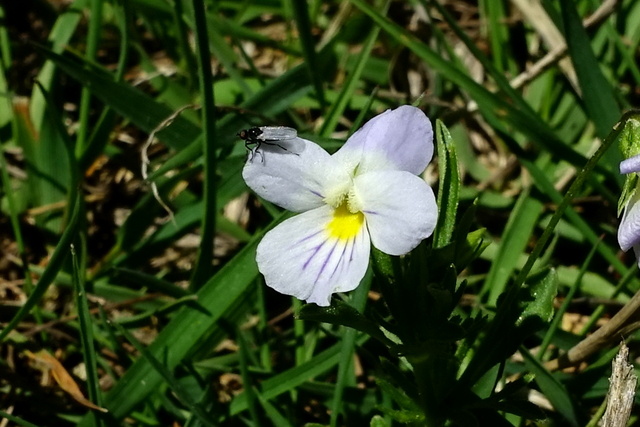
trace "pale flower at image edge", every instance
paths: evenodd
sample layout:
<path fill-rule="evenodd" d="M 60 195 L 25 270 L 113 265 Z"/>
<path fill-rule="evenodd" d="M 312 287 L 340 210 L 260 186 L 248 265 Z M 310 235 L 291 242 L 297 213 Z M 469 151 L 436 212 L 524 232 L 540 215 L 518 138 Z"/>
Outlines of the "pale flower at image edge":
<path fill-rule="evenodd" d="M 256 258 L 259 270 L 264 276 L 267 285 L 279 292 L 322 306 L 329 306 L 332 293 L 354 290 L 359 285 L 368 267 L 371 244 L 384 253 L 397 256 L 408 253 L 433 232 L 437 219 L 437 207 L 433 191 L 420 175 L 433 157 L 433 131 L 430 121 L 420 109 L 410 106 L 402 106 L 378 115 L 353 134 L 337 152 L 331 155 L 315 143 L 301 138 L 295 139 L 296 153 L 263 144 L 260 149 L 263 157 L 255 161 L 247 160 L 243 170 L 243 177 L 250 188 L 263 198 L 283 208 L 300 214 L 284 221 L 266 234 L 258 246 Z"/>
<path fill-rule="evenodd" d="M 618 239 L 620 247 L 623 251 L 627 251 L 633 248 L 640 267 L 640 203 L 637 202 L 640 200 L 640 189 L 636 189 L 634 195 L 630 198 L 625 207 L 623 215 L 618 231 Z M 624 160 L 620 164 L 620 174 L 640 173 L 640 155 Z"/>

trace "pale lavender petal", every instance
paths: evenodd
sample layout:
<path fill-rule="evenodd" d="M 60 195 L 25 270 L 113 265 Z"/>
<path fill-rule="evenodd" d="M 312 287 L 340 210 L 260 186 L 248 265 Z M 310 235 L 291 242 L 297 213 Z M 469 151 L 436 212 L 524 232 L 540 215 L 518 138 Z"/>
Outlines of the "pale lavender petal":
<path fill-rule="evenodd" d="M 370 170 L 395 169 L 407 171 L 417 175 L 423 172 L 433 155 L 434 146 L 432 125 L 426 115 L 418 108 L 406 105 L 392 110 L 387 110 L 372 119 L 350 137 L 343 147 L 333 155 L 341 162 L 351 164 L 356 163 L 360 172 L 366 172 Z"/>
<path fill-rule="evenodd" d="M 634 245 L 633 248 L 639 268 L 640 268 L 640 243 Z"/>
<path fill-rule="evenodd" d="M 355 192 L 361 204 L 373 245 L 381 251 L 390 255 L 404 255 L 413 249 L 423 240 L 431 235 L 435 227 L 438 215 L 435 197 L 432 190 L 424 180 L 408 172 L 402 171 L 379 171 L 360 175 L 354 180 L 355 186 Z"/>
<path fill-rule="evenodd" d="M 627 174 L 635 172 L 637 173 L 640 172 L 640 155 L 636 155 L 621 162 L 619 167 L 621 174 Z"/>
<path fill-rule="evenodd" d="M 640 196 L 640 192 L 636 191 L 625 208 L 621 222 L 618 231 L 618 239 L 621 250 L 626 251 L 640 243 L 640 203 L 638 203 Z"/>
<path fill-rule="evenodd" d="M 366 226 L 353 238 L 344 240 L 331 237 L 327 231 L 327 225 L 332 219 L 333 210 L 327 206 L 322 206 L 289 219 L 280 224 L 266 234 L 258 246 L 256 258 L 260 272 L 264 275 L 267 285 L 281 293 L 322 306 L 330 305 L 331 293 L 354 290 L 363 278 L 369 262 L 370 242 Z"/>
<path fill-rule="evenodd" d="M 295 152 L 287 152 L 274 145 L 262 144 L 255 154 L 249 155 L 242 173 L 244 180 L 250 188 L 263 198 L 281 207 L 294 212 L 301 212 L 318 207 L 323 204 L 325 180 L 335 168 L 335 163 L 327 152 L 315 143 L 299 138 L 295 138 Z M 291 140 L 285 141 L 291 146 Z"/>

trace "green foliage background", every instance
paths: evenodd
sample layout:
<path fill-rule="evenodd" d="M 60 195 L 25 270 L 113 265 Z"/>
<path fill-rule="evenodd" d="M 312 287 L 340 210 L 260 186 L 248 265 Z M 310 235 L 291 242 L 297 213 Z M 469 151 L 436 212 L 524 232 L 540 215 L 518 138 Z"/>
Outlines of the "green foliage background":
<path fill-rule="evenodd" d="M 35 0 L 0 4 L 0 140 L 2 147 L 0 306 L 0 415 L 19 425 L 349 425 L 594 425 L 602 413 L 615 346 L 623 336 L 634 350 L 634 328 L 614 331 L 573 370 L 558 370 L 549 363 L 588 337 L 600 320 L 613 316 L 638 290 L 636 259 L 619 251 L 616 239 L 618 198 L 622 191 L 616 123 L 640 101 L 640 1 L 376 1 L 77 0 L 66 2 Z M 287 125 L 332 152 L 367 119 L 399 104 L 419 105 L 433 121 L 439 156 L 424 176 L 437 190 L 441 216 L 435 235 L 403 260 L 376 255 L 360 289 L 337 298 L 329 311 L 305 305 L 265 288 L 255 263 L 255 247 L 264 233 L 289 215 L 250 194 L 240 175 L 247 153 L 235 134 L 254 125 Z M 46 384 L 28 354 L 52 353 L 74 377 L 87 398 L 109 412 L 87 409 L 53 383 Z M 141 153 L 151 134 L 149 178 L 143 178 Z M 637 153 L 637 137 L 627 127 L 625 153 Z M 153 196 L 151 182 L 172 211 L 170 216 Z"/>

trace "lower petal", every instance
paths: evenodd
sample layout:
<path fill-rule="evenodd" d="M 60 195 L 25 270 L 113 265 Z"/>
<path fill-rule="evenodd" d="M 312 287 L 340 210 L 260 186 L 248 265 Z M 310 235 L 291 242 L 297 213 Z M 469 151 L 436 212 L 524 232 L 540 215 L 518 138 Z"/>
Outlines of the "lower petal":
<path fill-rule="evenodd" d="M 332 237 L 328 228 L 333 219 L 333 209 L 327 206 L 318 208 L 298 215 L 285 221 L 266 234 L 258 246 L 256 258 L 260 272 L 264 275 L 266 284 L 278 292 L 322 306 L 330 305 L 331 293 L 354 290 L 363 278 L 368 265 L 370 248 L 370 240 L 364 223 L 358 233 L 348 239 Z"/>
<path fill-rule="evenodd" d="M 420 242 L 431 235 L 435 227 L 438 213 L 434 194 L 428 184 L 421 178 L 405 171 L 378 171 L 364 174 L 357 177 L 354 181 L 357 196 L 362 207 L 373 246 L 385 253 L 391 255 L 403 255 L 415 248 Z"/>

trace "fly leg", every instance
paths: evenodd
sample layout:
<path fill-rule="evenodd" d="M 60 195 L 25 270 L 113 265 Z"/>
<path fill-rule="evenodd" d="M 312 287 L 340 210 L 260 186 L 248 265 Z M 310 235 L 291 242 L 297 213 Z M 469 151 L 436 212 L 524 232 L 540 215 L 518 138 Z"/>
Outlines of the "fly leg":
<path fill-rule="evenodd" d="M 275 142 L 266 141 L 262 141 L 260 142 L 269 145 L 276 146 L 289 153 L 299 156 L 299 154 L 289 150 L 283 146 Z"/>

